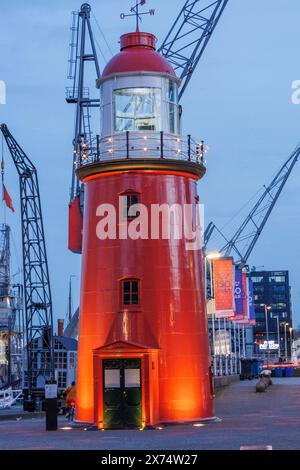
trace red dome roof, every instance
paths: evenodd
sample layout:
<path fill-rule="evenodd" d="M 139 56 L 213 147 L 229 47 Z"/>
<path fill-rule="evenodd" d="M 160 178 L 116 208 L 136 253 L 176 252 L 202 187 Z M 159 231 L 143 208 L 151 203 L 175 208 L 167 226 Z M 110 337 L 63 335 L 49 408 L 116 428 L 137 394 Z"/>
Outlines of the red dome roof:
<path fill-rule="evenodd" d="M 156 39 L 154 35 L 150 33 L 138 32 L 133 33 L 129 33 L 122 36 L 120 41 L 121 45 L 121 52 L 114 56 L 106 66 L 101 77 L 104 78 L 113 74 L 140 71 L 163 73 L 176 77 L 176 75 L 171 64 L 161 55 L 155 50 L 155 45 Z"/>

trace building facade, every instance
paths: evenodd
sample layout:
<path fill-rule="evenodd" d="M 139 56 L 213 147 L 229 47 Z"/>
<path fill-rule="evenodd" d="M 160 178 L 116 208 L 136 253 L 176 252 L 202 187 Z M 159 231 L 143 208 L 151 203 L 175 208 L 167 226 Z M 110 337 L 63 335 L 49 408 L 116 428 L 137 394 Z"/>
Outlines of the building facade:
<path fill-rule="evenodd" d="M 264 355 L 268 354 L 274 358 L 290 358 L 291 354 L 292 325 L 292 314 L 291 297 L 288 271 L 252 271 L 249 275 L 253 282 L 254 298 L 256 321 L 256 325 L 254 328 L 254 333 L 255 353 Z M 267 340 L 267 335 L 269 338 L 269 344 Z"/>
<path fill-rule="evenodd" d="M 55 378 L 58 388 L 58 393 L 62 392 L 72 381 L 76 381 L 77 361 L 77 340 L 75 339 L 62 336 L 54 336 L 53 340 L 54 342 L 54 356 Z M 39 389 L 44 390 L 45 384 L 46 368 L 49 361 L 45 355 L 49 353 L 42 350 L 43 338 L 37 338 L 34 340 L 33 351 L 33 363 L 34 387 Z M 27 376 L 26 371 L 24 371 L 24 384 L 26 387 Z M 38 371 L 44 371 L 44 373 L 38 375 Z M 26 364 L 26 355 L 25 353 L 24 363 Z"/>

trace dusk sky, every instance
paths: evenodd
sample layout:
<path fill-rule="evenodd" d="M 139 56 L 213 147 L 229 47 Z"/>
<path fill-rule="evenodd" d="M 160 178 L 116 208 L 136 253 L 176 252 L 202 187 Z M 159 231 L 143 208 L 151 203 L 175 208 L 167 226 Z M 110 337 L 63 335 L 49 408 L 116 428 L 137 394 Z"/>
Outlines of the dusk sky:
<path fill-rule="evenodd" d="M 205 223 L 213 220 L 219 228 L 227 225 L 224 231 L 230 237 L 250 208 L 251 204 L 234 219 L 233 223 L 227 224 L 240 209 L 275 173 L 300 141 L 300 106 L 292 103 L 292 82 L 300 78 L 298 38 L 299 34 L 300 0 L 229 0 L 228 5 L 182 100 L 184 112 L 183 132 L 199 140 L 203 138 L 211 148 L 207 158 L 207 175 L 199 185 L 199 195 L 205 206 Z M 67 251 L 67 221 L 72 158 L 74 107 L 65 103 L 65 87 L 70 84 L 67 79 L 67 64 L 69 51 L 71 10 L 80 9 L 80 3 L 72 0 L 1 0 L 0 29 L 0 79 L 5 81 L 7 88 L 7 105 L 0 105 L 0 121 L 6 123 L 14 136 L 38 168 L 53 296 L 55 317 L 66 317 L 69 275 L 74 275 L 74 308 L 78 303 L 80 272 L 80 256 Z M 295 168 L 249 260 L 249 265 L 268 270 L 289 270 L 295 326 L 300 324 L 300 248 L 299 243 L 300 223 L 299 186 L 300 162 Z M 121 34 L 134 29 L 134 19 L 120 20 L 120 13 L 127 12 L 134 0 L 90 0 L 92 9 L 113 52 L 118 52 L 118 41 Z M 6 167 L 5 182 L 16 209 L 14 215 L 6 211 L 7 222 L 11 225 L 13 234 L 12 252 L 15 273 L 21 264 L 22 255 L 20 233 L 19 191 L 15 168 L 10 161 L 9 152 L 5 150 Z M 142 29 L 155 33 L 161 43 L 183 5 L 183 0 L 148 0 L 148 6 L 156 10 L 155 17 L 143 18 Z M 104 55 L 108 60 L 111 55 L 92 16 L 93 31 Z M 101 70 L 106 63 L 99 51 Z M 98 133 L 96 121 L 93 132 Z"/>

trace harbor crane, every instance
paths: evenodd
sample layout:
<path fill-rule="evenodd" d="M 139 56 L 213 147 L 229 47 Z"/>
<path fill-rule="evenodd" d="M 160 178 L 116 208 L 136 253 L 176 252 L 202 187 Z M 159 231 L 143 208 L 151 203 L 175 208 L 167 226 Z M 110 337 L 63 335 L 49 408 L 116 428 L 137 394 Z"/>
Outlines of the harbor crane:
<path fill-rule="evenodd" d="M 28 374 L 26 392 L 31 398 L 37 389 L 37 382 L 39 375 L 48 380 L 54 381 L 53 329 L 53 322 L 52 303 L 48 265 L 41 204 L 38 177 L 36 168 L 12 135 L 6 125 L 2 124 L 0 128 L 8 147 L 19 177 L 21 219 L 23 263 L 24 298 L 27 368 Z M 40 351 L 41 361 L 35 361 Z M 41 349 L 38 345 L 40 337 L 42 338 Z"/>
<path fill-rule="evenodd" d="M 225 257 L 234 256 L 236 264 L 242 267 L 246 266 L 249 258 L 273 210 L 275 205 L 291 174 L 294 167 L 299 159 L 300 151 L 300 143 L 280 168 L 270 183 L 264 187 L 263 193 L 259 196 L 250 212 L 245 218 L 242 223 L 230 239 L 226 239 L 222 231 L 218 229 L 214 223 L 210 222 L 205 231 L 204 236 L 204 250 L 205 250 L 214 232 L 218 232 L 226 241 L 225 245 L 218 251 Z"/>
<path fill-rule="evenodd" d="M 224 11 L 229 0 L 206 1 L 208 0 L 187 0 L 158 51 L 173 65 L 175 71 L 181 80 L 181 86 L 179 92 L 179 100 L 181 99 L 203 54 Z"/>
<path fill-rule="evenodd" d="M 79 143 L 83 142 L 91 148 L 92 146 L 92 135 L 90 110 L 94 107 L 99 108 L 100 102 L 99 97 L 90 97 L 90 89 L 85 85 L 87 63 L 91 63 L 95 69 L 95 80 L 100 77 L 100 69 L 96 51 L 95 42 L 90 20 L 91 8 L 89 4 L 83 3 L 79 11 L 72 12 L 71 36 L 69 62 L 68 75 L 68 79 L 72 80 L 72 86 L 66 88 L 66 99 L 67 103 L 76 105 L 75 118 L 75 125 L 73 141 L 73 165 L 70 197 L 72 201 L 75 197 L 79 195 L 80 189 L 79 181 L 76 176 L 74 167 Z"/>

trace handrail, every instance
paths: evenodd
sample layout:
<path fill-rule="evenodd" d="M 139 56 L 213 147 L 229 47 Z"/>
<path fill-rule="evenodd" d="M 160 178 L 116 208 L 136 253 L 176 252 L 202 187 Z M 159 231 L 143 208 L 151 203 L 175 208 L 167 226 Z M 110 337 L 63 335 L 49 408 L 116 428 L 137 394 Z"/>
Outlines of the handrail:
<path fill-rule="evenodd" d="M 90 163 L 103 162 L 126 159 L 169 159 L 193 162 L 205 167 L 205 155 L 208 150 L 203 141 L 197 142 L 190 135 L 183 137 L 163 132 L 158 132 L 126 131 L 103 137 L 98 136 L 94 139 L 92 147 L 86 142 L 82 141 L 78 142 L 76 153 L 76 167 L 78 168 Z"/>

